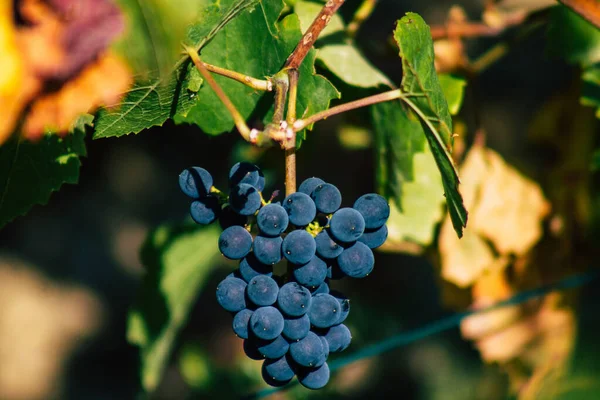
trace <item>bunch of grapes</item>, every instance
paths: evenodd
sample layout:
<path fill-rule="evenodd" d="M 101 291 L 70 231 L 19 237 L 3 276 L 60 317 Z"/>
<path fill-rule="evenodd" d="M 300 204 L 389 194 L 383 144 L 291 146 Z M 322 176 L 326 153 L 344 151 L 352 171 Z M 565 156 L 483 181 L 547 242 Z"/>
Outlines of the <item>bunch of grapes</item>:
<path fill-rule="evenodd" d="M 377 194 L 367 194 L 360 197 L 352 207 L 341 208 L 342 196 L 335 186 L 315 177 L 309 178 L 300 185 L 297 192 L 286 197 L 281 203 L 265 200 L 262 195 L 265 183 L 261 170 L 253 164 L 242 162 L 234 165 L 229 174 L 230 193 L 225 194 L 214 187 L 211 174 L 200 167 L 187 168 L 179 176 L 180 187 L 184 193 L 193 199 L 190 211 L 192 217 L 198 224 L 208 224 L 218 219 L 224 230 L 220 236 L 218 246 L 223 255 L 229 259 L 240 260 L 238 268 L 217 286 L 217 300 L 222 307 L 233 315 L 233 332 L 244 341 L 243 350 L 252 359 L 263 360 L 262 374 L 265 381 L 272 386 L 285 386 L 295 375 L 304 387 L 318 389 L 326 385 L 331 375 L 326 360 L 330 353 L 344 351 L 351 343 L 351 333 L 344 323 L 350 311 L 350 301 L 342 294 L 330 289 L 329 281 L 347 276 L 355 278 L 365 277 L 372 272 L 374 265 L 373 249 L 382 245 L 387 237 L 386 223 L 390 210 L 387 201 Z M 288 272 L 282 276 L 274 275 L 274 266 L 284 259 L 288 262 Z"/>

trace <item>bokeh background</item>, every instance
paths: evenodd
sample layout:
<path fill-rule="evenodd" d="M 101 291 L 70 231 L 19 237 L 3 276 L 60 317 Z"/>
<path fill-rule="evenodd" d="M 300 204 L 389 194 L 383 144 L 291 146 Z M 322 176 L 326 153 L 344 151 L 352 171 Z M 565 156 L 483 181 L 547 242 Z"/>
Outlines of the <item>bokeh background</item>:
<path fill-rule="evenodd" d="M 126 340 L 127 317 L 145 273 L 139 251 L 150 231 L 164 223 L 180 224 L 188 218 L 188 200 L 178 191 L 177 178 L 181 169 L 197 164 L 212 172 L 217 186 L 225 186 L 229 166 L 241 159 L 258 162 L 267 177 L 267 190 L 283 190 L 283 153 L 274 148 L 263 151 L 251 148 L 234 133 L 211 137 L 194 126 L 171 124 L 117 139 L 86 140 L 88 155 L 84 158 L 78 185 L 66 185 L 44 206 L 38 206 L 0 230 L 0 400 L 68 399 L 141 399 L 139 349 Z M 459 162 L 472 145 L 483 142 L 517 170 L 539 184 L 551 209 L 540 220 L 542 234 L 525 258 L 513 256 L 508 262 L 506 282 L 519 281 L 497 297 L 596 267 L 598 251 L 598 176 L 589 170 L 589 161 L 598 137 L 598 126 L 593 109 L 579 105 L 581 68 L 547 52 L 547 26 L 542 24 L 522 39 L 516 27 L 494 36 L 464 40 L 464 53 L 473 60 L 501 41 L 512 43 L 508 53 L 468 81 L 464 105 L 456 121 L 462 135 L 458 157 Z M 600 398 L 599 314 L 598 281 L 580 289 L 529 303 L 515 315 L 472 321 L 472 325 L 433 335 L 381 355 L 356 362 L 336 372 L 327 389 L 315 393 L 298 387 L 272 395 L 274 399 L 339 399 L 392 398 L 437 400 L 526 398 L 589 399 Z M 351 298 L 352 310 L 347 323 L 353 332 L 353 342 L 347 353 L 477 304 L 493 300 L 499 283 L 481 283 L 478 290 L 461 289 L 441 277 L 441 257 L 437 239 L 432 244 L 398 243 L 377 252 L 375 273 L 360 281 L 341 280 L 334 285 Z M 153 399 L 240 399 L 264 387 L 260 378 L 260 363 L 244 358 L 241 343 L 230 330 L 231 317 L 219 308 L 214 295 L 215 285 L 236 267 L 235 263 L 220 259 L 213 263 L 174 350 Z M 358 111 L 317 124 L 298 153 L 298 178 L 317 176 L 339 187 L 347 205 L 363 193 L 375 191 L 373 138 L 367 111 Z M 396 21 L 407 11 L 419 12 L 431 26 L 444 26 L 452 6 L 460 5 L 469 19 L 480 22 L 486 5 L 481 1 L 419 1 L 381 0 L 356 37 L 358 46 L 369 59 L 397 84 L 403 73 L 390 37 Z M 348 0 L 340 14 L 348 22 L 361 1 Z M 321 70 L 342 89 L 347 99 L 361 94 Z M 522 197 L 519 206 L 527 209 L 530 198 Z M 505 226 L 517 235 L 521 226 Z M 535 16 L 547 20 L 548 9 Z"/>

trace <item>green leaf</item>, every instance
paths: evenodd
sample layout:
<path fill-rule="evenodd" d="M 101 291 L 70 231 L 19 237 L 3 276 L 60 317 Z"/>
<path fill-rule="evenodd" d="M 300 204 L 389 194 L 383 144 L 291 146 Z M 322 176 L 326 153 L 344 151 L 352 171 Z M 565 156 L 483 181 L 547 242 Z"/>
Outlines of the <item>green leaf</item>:
<path fill-rule="evenodd" d="M 458 187 L 459 181 L 457 172 L 450 154 L 452 143 L 452 122 L 447 103 L 434 67 L 434 60 L 433 43 L 429 28 L 422 18 L 418 14 L 408 13 L 398 22 L 394 35 L 399 47 L 403 70 L 402 88 L 406 96 L 403 100 L 421 119 L 422 123 L 426 126 L 425 135 L 441 174 L 448 208 L 455 230 L 460 238 L 467 221 L 467 213 Z"/>
<path fill-rule="evenodd" d="M 548 51 L 551 55 L 563 58 L 570 63 L 576 63 L 587 66 L 596 62 L 600 61 L 600 30 L 576 13 L 565 7 L 560 5 L 553 8 L 551 12 L 550 21 L 547 33 L 547 41 Z"/>
<path fill-rule="evenodd" d="M 368 61 L 364 57 L 355 46 L 348 44 L 337 44 L 333 45 L 327 45 L 319 49 L 317 55 L 318 60 L 330 71 L 339 78 L 350 85 L 365 88 L 369 88 L 382 85 L 389 86 L 393 86 L 388 78 Z"/>
<path fill-rule="evenodd" d="M 590 166 L 590 168 L 592 171 L 596 171 L 600 170 L 600 149 L 596 149 L 592 155 L 592 160 Z"/>
<path fill-rule="evenodd" d="M 127 337 L 130 343 L 137 345 L 141 348 L 141 370 L 143 387 L 150 392 L 157 387 L 172 350 L 177 334 L 185 323 L 189 313 L 208 276 L 220 258 L 217 243 L 220 230 L 216 226 L 206 227 L 191 226 L 177 227 L 164 225 L 151 232 L 142 247 L 141 254 L 142 261 L 146 267 L 146 273 L 139 291 L 137 300 L 130 311 L 128 320 Z"/>
<path fill-rule="evenodd" d="M 464 78 L 455 76 L 450 74 L 441 74 L 438 76 L 441 87 L 448 104 L 449 111 L 451 115 L 457 115 L 463 103 L 465 90 L 467 82 Z"/>
<path fill-rule="evenodd" d="M 198 100 L 199 96 L 187 88 L 195 86 L 194 76 L 190 82 L 189 74 L 191 64 L 188 55 L 179 59 L 169 76 L 164 77 L 141 79 L 126 93 L 120 104 L 115 107 L 100 110 L 96 115 L 94 138 L 116 137 L 132 133 L 137 133 L 152 126 L 160 126 L 168 119 L 177 114 L 185 116 Z M 198 17 L 199 21 L 189 28 L 187 43 L 200 50 L 229 22 L 248 8 L 256 4 L 259 0 L 198 0 L 198 6 L 202 11 Z"/>
<path fill-rule="evenodd" d="M 79 158 L 86 155 L 85 142 L 85 117 L 76 121 L 71 133 L 62 139 L 54 134 L 48 134 L 39 142 L 33 143 L 15 136 L 9 141 L 0 147 L 0 228 L 18 216 L 25 215 L 35 204 L 46 204 L 52 192 L 57 191 L 65 183 L 74 184 L 78 182 L 79 170 L 81 163 Z"/>
<path fill-rule="evenodd" d="M 580 102 L 584 105 L 596 108 L 596 117 L 600 119 L 600 64 L 599 66 L 591 67 L 585 70 L 582 75 L 583 84 L 581 97 Z"/>
<path fill-rule="evenodd" d="M 279 15 L 283 8 L 282 0 L 262 0 L 253 12 L 242 14 L 222 30 L 205 48 L 201 54 L 203 61 L 258 78 L 270 76 L 278 72 L 301 38 L 300 24 L 296 15 L 289 15 L 277 24 Z M 311 51 L 300 67 L 297 115 L 309 115 L 327 108 L 331 99 L 338 98 L 339 94 L 330 82 L 323 77 L 315 74 L 314 66 L 315 52 Z M 204 132 L 215 135 L 233 130 L 234 124 L 233 120 L 211 88 L 207 86 L 200 89 L 198 95 L 199 99 L 187 115 L 176 115 L 174 119 L 178 123 L 186 122 L 198 125 Z M 236 81 L 215 75 L 215 79 L 232 101 L 245 119 L 251 117 L 263 96 L 269 96 L 269 102 L 273 95 L 256 91 Z"/>
<path fill-rule="evenodd" d="M 305 1 L 299 0 L 294 6 L 294 12 L 298 17 L 300 21 L 300 25 L 303 33 L 309 28 L 315 18 L 323 7 L 323 3 L 317 3 L 310 1 Z M 319 36 L 319 40 L 336 33 L 343 32 L 345 29 L 345 25 L 340 15 L 336 13 L 331 18 L 325 29 L 321 33 Z"/>

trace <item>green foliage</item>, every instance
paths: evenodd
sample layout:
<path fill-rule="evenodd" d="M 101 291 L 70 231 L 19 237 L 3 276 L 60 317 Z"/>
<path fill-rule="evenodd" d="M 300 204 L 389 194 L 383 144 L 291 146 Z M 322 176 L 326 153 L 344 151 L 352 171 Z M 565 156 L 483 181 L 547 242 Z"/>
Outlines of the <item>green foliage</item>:
<path fill-rule="evenodd" d="M 163 78 L 159 77 L 143 79 L 135 83 L 133 87 L 128 91 L 118 107 L 99 111 L 94 122 L 95 126 L 94 138 L 116 137 L 132 133 L 137 133 L 152 126 L 161 126 L 167 119 L 178 115 L 185 116 L 198 100 L 197 94 L 187 89 L 190 85 L 194 88 L 197 78 L 190 83 L 189 73 L 191 66 L 190 59 L 186 55 L 176 63 L 172 73 Z M 189 28 L 187 43 L 200 50 L 230 21 L 249 7 L 255 5 L 258 0 L 202 0 L 198 6 L 203 10 L 197 23 Z"/>
<path fill-rule="evenodd" d="M 323 4 L 310 1 L 306 1 L 300 0 L 295 3 L 294 8 L 294 13 L 299 17 L 302 32 L 305 32 L 311 24 L 316 16 L 321 10 L 323 8 Z M 327 26 L 321 33 L 318 40 L 319 41 L 323 40 L 325 37 L 345 31 L 345 24 L 339 14 L 334 14 Z"/>
<path fill-rule="evenodd" d="M 365 59 L 356 47 L 350 44 L 333 44 L 322 47 L 318 51 L 318 59 L 323 65 L 327 69 L 339 78 L 349 85 L 366 88 L 381 86 L 391 86 L 391 83 L 387 77 Z"/>
<path fill-rule="evenodd" d="M 448 104 L 448 108 L 451 115 L 457 115 L 462 105 L 464 98 L 465 89 L 467 82 L 464 78 L 449 74 L 439 74 L 438 77 L 444 95 Z"/>
<path fill-rule="evenodd" d="M 53 134 L 49 134 L 43 137 L 39 143 L 29 142 L 14 135 L 11 140 L 0 147 L 0 228 L 18 216 L 25 215 L 35 204 L 46 204 L 52 192 L 59 190 L 64 183 L 77 184 L 79 176 L 80 157 L 86 155 L 85 140 L 85 126 L 91 121 L 91 116 L 85 115 L 77 120 L 69 134 L 64 139 Z"/>
<path fill-rule="evenodd" d="M 434 67 L 433 44 L 429 28 L 420 16 L 414 13 L 409 13 L 398 22 L 394 35 L 399 46 L 403 69 L 402 89 L 415 100 L 404 100 L 420 118 L 425 127 L 424 132 L 442 177 L 447 204 L 454 228 L 458 235 L 462 237 L 462 229 L 466 226 L 467 212 L 464 206 L 461 194 L 458 190 L 459 181 L 457 172 L 449 152 L 452 145 L 452 122 L 448 106 Z"/>
<path fill-rule="evenodd" d="M 565 59 L 567 62 L 580 64 L 583 66 L 588 66 L 596 62 L 600 61 L 600 31 L 594 26 L 576 13 L 561 5 L 553 8 L 549 25 L 547 45 L 549 54 Z"/>
<path fill-rule="evenodd" d="M 158 384 L 171 352 L 177 334 L 186 321 L 189 313 L 208 276 L 219 259 L 220 255 L 216 245 L 219 233 L 218 227 L 200 228 L 195 225 L 181 227 L 161 226 L 150 233 L 141 250 L 142 261 L 146 268 L 146 273 L 136 301 L 129 315 L 127 335 L 129 342 L 139 346 L 141 351 L 141 371 L 143 387 L 148 391 L 155 389 Z"/>

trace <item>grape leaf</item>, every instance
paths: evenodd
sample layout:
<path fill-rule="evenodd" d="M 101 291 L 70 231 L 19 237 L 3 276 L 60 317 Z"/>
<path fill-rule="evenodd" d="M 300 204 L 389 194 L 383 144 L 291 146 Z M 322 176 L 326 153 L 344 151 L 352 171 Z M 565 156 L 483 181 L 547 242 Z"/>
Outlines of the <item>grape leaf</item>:
<path fill-rule="evenodd" d="M 141 249 L 141 258 L 147 270 L 138 294 L 137 300 L 130 311 L 128 319 L 127 337 L 129 342 L 141 348 L 141 366 L 142 382 L 146 391 L 153 391 L 158 384 L 170 355 L 177 334 L 185 322 L 191 309 L 209 274 L 220 258 L 217 244 L 219 233 L 217 226 L 207 227 L 190 226 L 178 227 L 165 225 L 159 227 L 150 233 Z"/>
<path fill-rule="evenodd" d="M 288 55 L 293 51 L 301 37 L 300 25 L 297 16 L 292 14 L 277 22 L 279 15 L 283 9 L 282 0 L 262 0 L 254 12 L 242 14 L 220 32 L 203 50 L 201 56 L 205 62 L 252 76 L 262 78 L 275 74 L 283 65 Z M 297 111 L 298 115 L 309 115 L 327 108 L 331 99 L 338 98 L 339 94 L 330 82 L 323 77 L 315 74 L 314 67 L 315 52 L 312 50 L 301 65 L 299 77 Z M 225 111 L 221 102 L 210 87 L 200 88 L 197 102 L 187 115 L 176 115 L 174 119 L 177 123 L 185 122 L 197 124 L 204 132 L 215 135 L 232 130 L 234 126 L 233 118 Z M 215 76 L 216 80 L 246 119 L 250 117 L 265 94 L 227 78 Z"/>
<path fill-rule="evenodd" d="M 299 18 L 301 29 L 304 34 L 323 7 L 322 2 L 321 4 L 310 1 L 305 1 L 301 0 L 294 4 L 294 12 Z M 321 33 L 318 39 L 319 41 L 330 35 L 345 31 L 345 25 L 343 20 L 340 15 L 336 13 L 331 18 L 325 29 Z"/>
<path fill-rule="evenodd" d="M 547 35 L 547 41 L 548 51 L 551 55 L 563 58 L 570 63 L 575 63 L 587 66 L 600 61 L 600 30 L 587 21 L 578 14 L 563 6 L 560 5 L 552 9 Z"/>
<path fill-rule="evenodd" d="M 385 75 L 372 65 L 364 57 L 354 45 L 348 44 L 334 44 L 324 46 L 318 50 L 317 57 L 324 67 L 349 85 L 366 88 L 376 87 L 381 85 L 392 86 L 391 82 Z"/>
<path fill-rule="evenodd" d="M 176 114 L 185 115 L 197 102 L 199 97 L 196 93 L 188 91 L 190 84 L 188 75 L 191 63 L 188 56 L 184 56 L 176 63 L 172 73 L 164 77 L 149 77 L 145 79 L 140 79 L 125 95 L 120 104 L 100 110 L 96 115 L 94 138 L 116 137 L 132 133 L 137 133 L 152 126 L 159 126 Z M 200 21 L 190 27 L 187 40 L 188 44 L 198 49 L 202 48 L 228 23 L 248 8 L 256 4 L 259 0 L 200 0 L 198 5 L 203 11 L 199 17 Z"/>
<path fill-rule="evenodd" d="M 74 184 L 78 182 L 80 164 L 80 157 L 87 155 L 84 142 L 86 121 L 89 122 L 91 115 L 77 120 L 71 133 L 62 138 L 54 134 L 47 134 L 38 142 L 34 143 L 15 136 L 0 147 L 0 228 L 18 216 L 24 215 L 36 204 L 46 204 L 52 192 L 59 190 L 64 183 Z"/>
<path fill-rule="evenodd" d="M 441 74 L 438 76 L 441 87 L 448 104 L 449 111 L 451 115 L 457 115 L 462 105 L 464 98 L 465 87 L 467 82 L 464 78 L 448 74 Z"/>
<path fill-rule="evenodd" d="M 403 71 L 402 88 L 405 93 L 411 97 L 404 100 L 420 118 L 425 127 L 425 134 L 435 160 L 441 173 L 447 204 L 454 228 L 458 236 L 462 237 L 462 231 L 467 221 L 467 213 L 458 187 L 459 181 L 457 172 L 450 154 L 452 143 L 452 122 L 447 103 L 434 67 L 434 60 L 433 43 L 429 28 L 422 18 L 418 14 L 408 13 L 398 23 L 394 33 L 394 37 L 399 47 Z"/>

